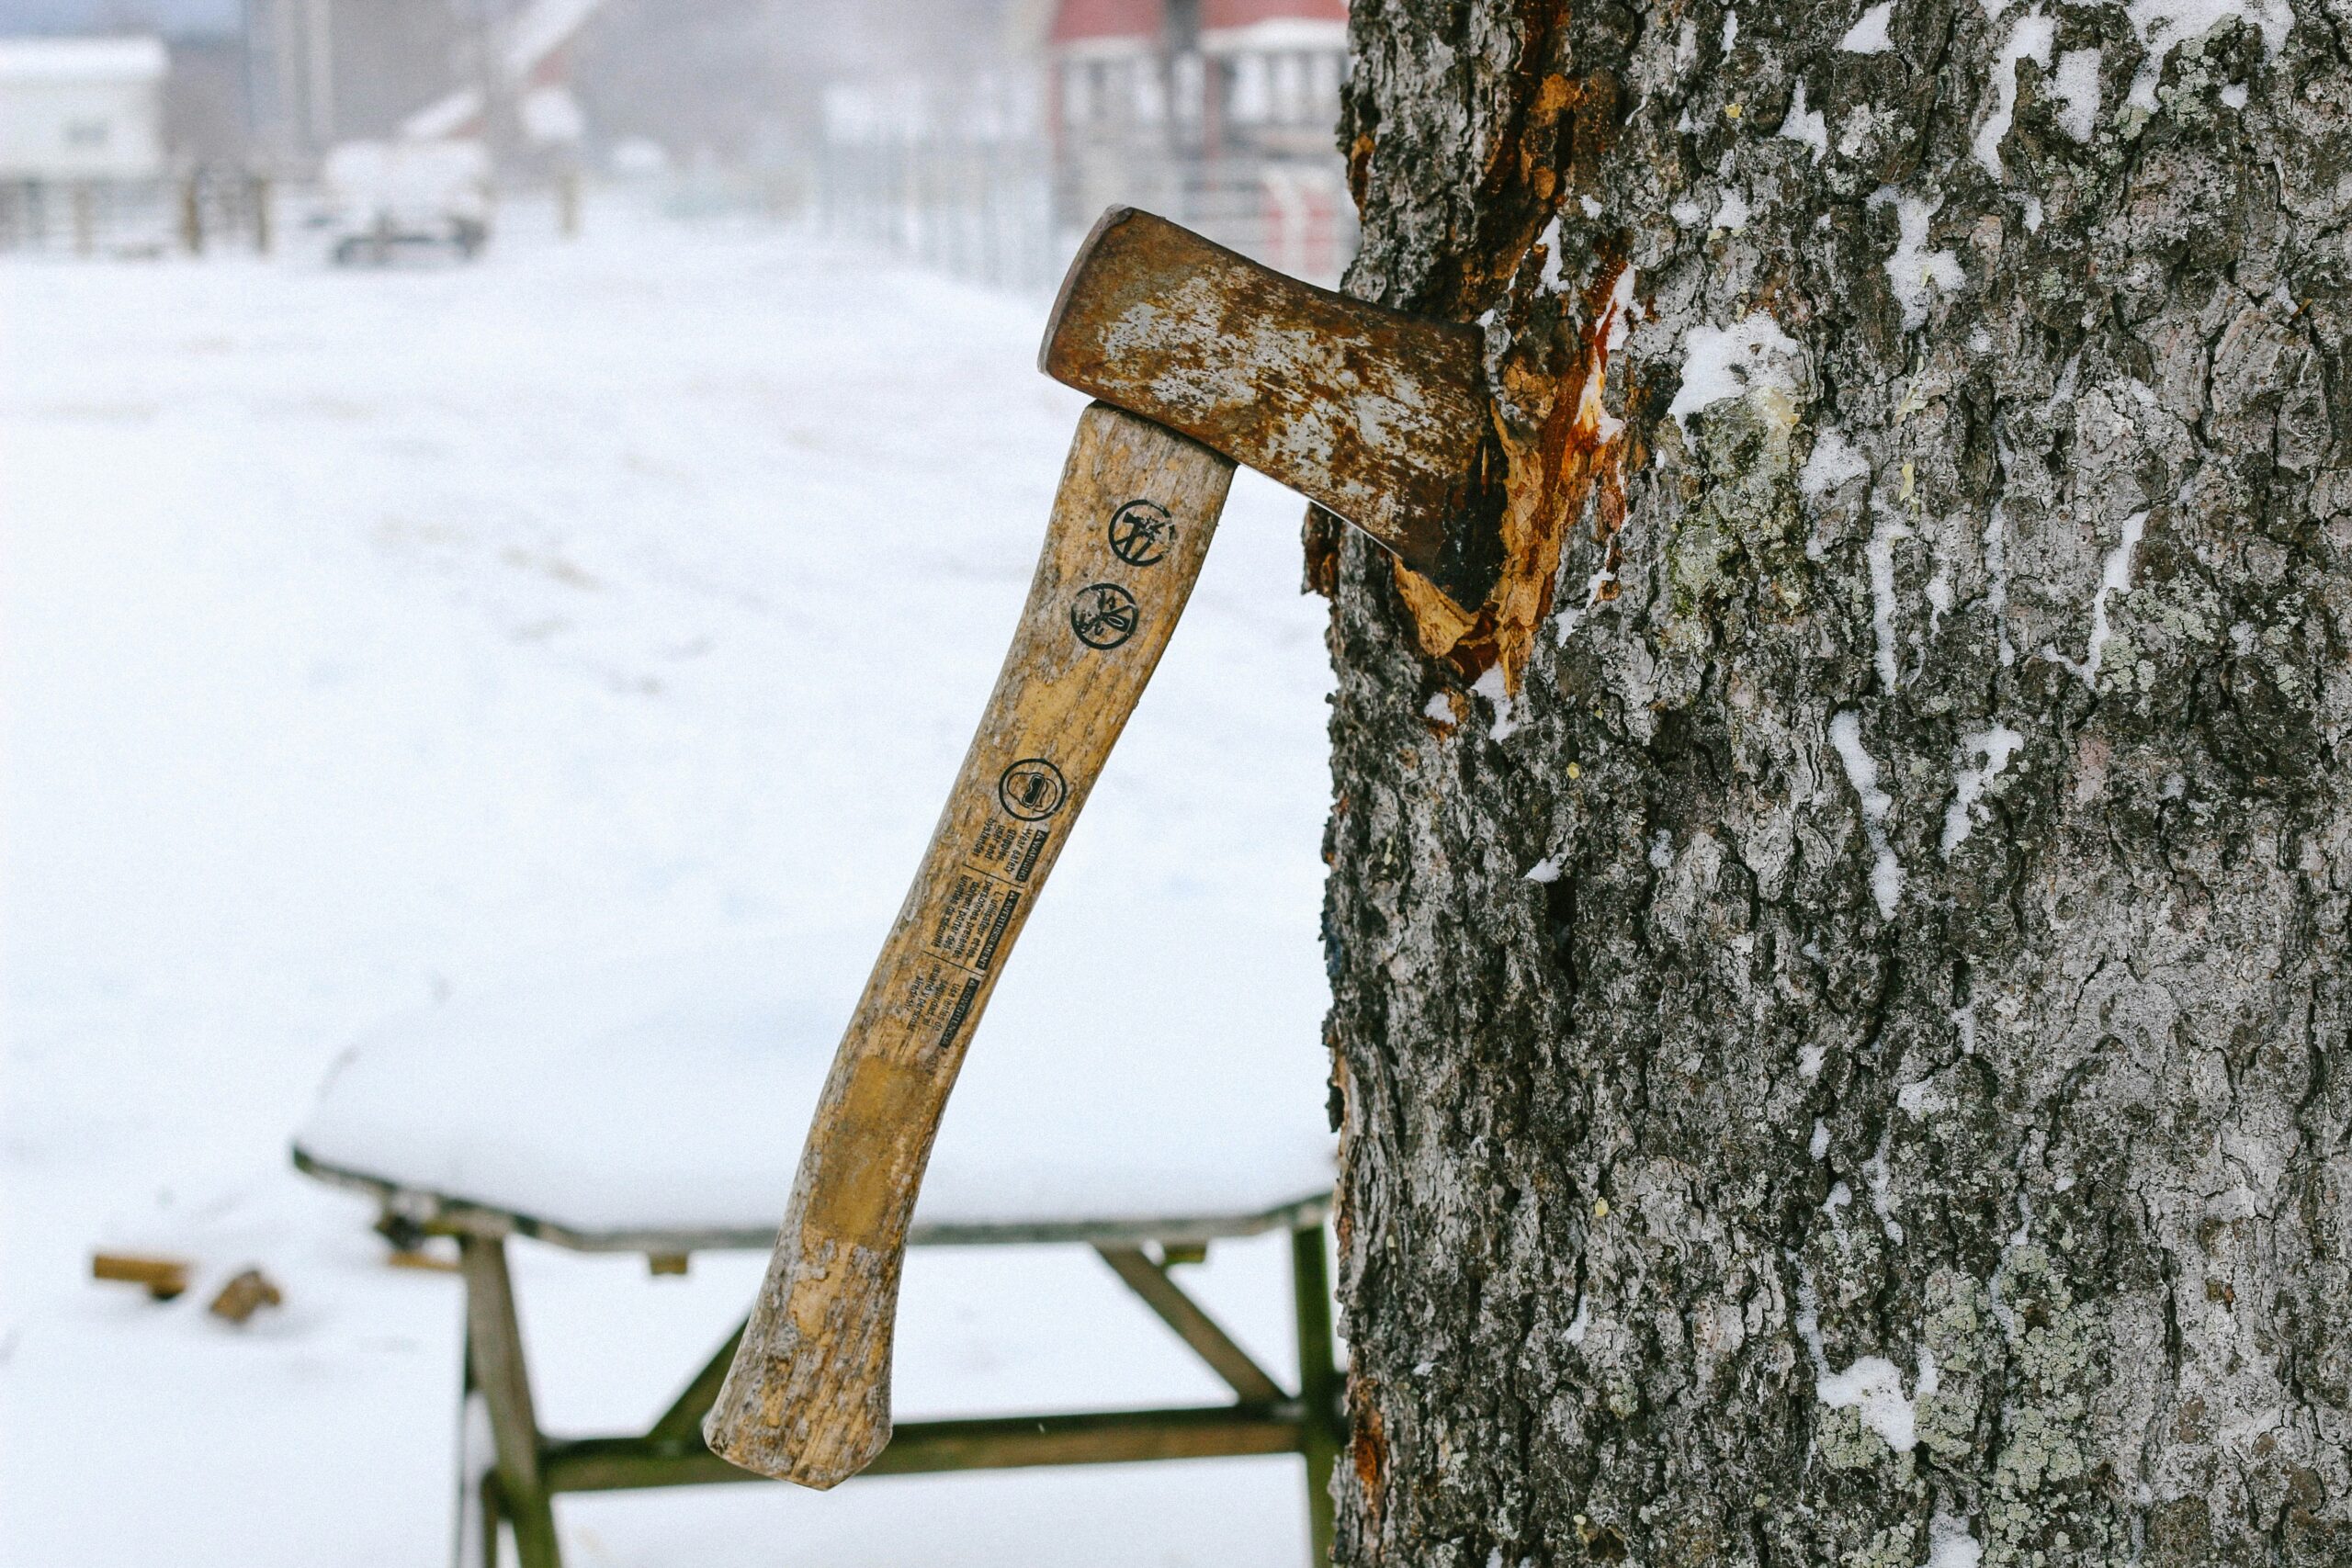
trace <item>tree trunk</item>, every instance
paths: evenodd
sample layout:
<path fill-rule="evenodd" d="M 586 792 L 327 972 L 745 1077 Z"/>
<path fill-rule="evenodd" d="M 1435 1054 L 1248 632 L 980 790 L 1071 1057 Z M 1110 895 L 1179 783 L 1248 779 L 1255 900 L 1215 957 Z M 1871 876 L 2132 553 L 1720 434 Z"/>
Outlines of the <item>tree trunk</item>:
<path fill-rule="evenodd" d="M 1335 770 L 1329 909 L 1352 1451 L 1339 1482 L 1343 1563 L 1833 1565 L 2352 1564 L 2352 1080 L 2346 720 L 2352 720 L 2352 5 L 1799 0 L 1355 0 L 1356 67 L 1342 136 L 1365 225 L 1354 293 L 1487 326 L 1507 475 L 1499 586 L 1483 606 L 1455 605 L 1359 538 L 1310 529 L 1310 576 L 1334 596 Z"/>

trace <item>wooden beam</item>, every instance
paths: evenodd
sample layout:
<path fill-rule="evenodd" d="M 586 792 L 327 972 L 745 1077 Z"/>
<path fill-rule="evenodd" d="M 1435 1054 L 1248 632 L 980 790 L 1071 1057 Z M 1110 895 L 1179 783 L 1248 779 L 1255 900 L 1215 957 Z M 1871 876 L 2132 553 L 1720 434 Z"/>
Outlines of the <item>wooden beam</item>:
<path fill-rule="evenodd" d="M 542 1451 L 503 1244 L 496 1239 L 460 1235 L 460 1266 L 466 1285 L 467 1353 L 475 1384 L 485 1399 L 492 1431 L 496 1478 L 503 1509 L 513 1525 L 521 1568 L 560 1568 L 560 1555 L 541 1457 Z"/>
<path fill-rule="evenodd" d="M 1127 1286 L 1245 1402 L 1272 1402 L 1284 1397 L 1284 1391 L 1158 1265 L 1138 1248 L 1099 1245 L 1094 1249 Z"/>
<path fill-rule="evenodd" d="M 1295 1407 L 1284 1404 L 912 1422 L 897 1427 L 890 1443 L 864 1473 L 882 1475 L 1300 1452 L 1304 1437 Z M 589 1438 L 548 1443 L 544 1450 L 542 1474 L 547 1490 L 559 1493 L 757 1481 L 766 1478 L 732 1465 L 694 1442 L 657 1443 L 642 1438 Z"/>
<path fill-rule="evenodd" d="M 777 1228 L 590 1229 L 421 1190 L 318 1159 L 298 1145 L 290 1153 L 293 1166 L 316 1180 L 372 1195 L 388 1212 L 409 1215 L 421 1235 L 476 1234 L 496 1238 L 521 1235 L 569 1251 L 650 1254 L 769 1250 Z M 1022 1224 L 917 1224 L 908 1233 L 910 1247 L 968 1247 L 1010 1245 L 1183 1243 L 1250 1236 L 1321 1221 L 1329 1210 L 1329 1193 L 1317 1192 L 1269 1209 L 1247 1213 L 1077 1218 Z"/>
<path fill-rule="evenodd" d="M 743 1334 L 741 1324 L 690 1381 L 646 1434 L 654 1442 L 689 1441 L 699 1447 L 701 1419 L 713 1404 Z"/>
<path fill-rule="evenodd" d="M 1330 1484 L 1337 1456 L 1348 1437 L 1341 1378 L 1334 1359 L 1331 1292 L 1321 1224 L 1295 1229 L 1292 1235 L 1293 1282 L 1301 1386 L 1310 1540 L 1310 1562 L 1318 1566 L 1331 1562 L 1335 1520 Z"/>

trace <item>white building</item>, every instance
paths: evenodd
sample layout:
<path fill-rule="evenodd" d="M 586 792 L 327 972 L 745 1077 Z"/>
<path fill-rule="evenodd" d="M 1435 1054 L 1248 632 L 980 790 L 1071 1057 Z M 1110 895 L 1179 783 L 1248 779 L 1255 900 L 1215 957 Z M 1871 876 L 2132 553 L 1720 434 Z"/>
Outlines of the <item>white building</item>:
<path fill-rule="evenodd" d="M 150 37 L 0 39 L 0 181 L 129 181 L 153 178 L 164 171 L 163 93 L 169 62 L 164 43 Z"/>

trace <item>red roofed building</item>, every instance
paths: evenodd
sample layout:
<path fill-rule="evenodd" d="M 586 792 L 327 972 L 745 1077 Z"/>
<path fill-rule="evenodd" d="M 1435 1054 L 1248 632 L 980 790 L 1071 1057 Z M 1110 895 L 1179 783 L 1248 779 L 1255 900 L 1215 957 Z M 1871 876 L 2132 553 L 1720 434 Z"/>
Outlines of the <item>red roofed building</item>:
<path fill-rule="evenodd" d="M 1165 6 L 1160 0 L 1063 0 L 1055 12 L 1051 37 L 1057 45 L 1084 39 L 1113 38 L 1157 39 L 1164 24 Z"/>
<path fill-rule="evenodd" d="M 1344 198 L 1333 141 L 1347 55 L 1345 0 L 1057 0 L 1046 41 L 1047 99 L 1058 207 L 1066 222 L 1080 227 L 1112 200 L 1148 205 L 1299 272 L 1336 274 Z"/>
<path fill-rule="evenodd" d="M 1202 0 L 1199 48 L 1214 67 L 1208 77 L 1216 121 L 1239 134 L 1295 141 L 1304 135 L 1319 139 L 1319 148 L 1329 147 L 1339 115 L 1339 93 L 1345 72 L 1347 10 L 1344 0 Z"/>
<path fill-rule="evenodd" d="M 1211 157 L 1233 146 L 1302 143 L 1298 131 L 1326 146 L 1338 114 L 1340 86 L 1346 67 L 1346 0 L 1058 0 L 1048 39 L 1057 137 L 1086 140 L 1161 127 L 1160 138 L 1178 147 L 1195 142 Z"/>
<path fill-rule="evenodd" d="M 1047 43 L 1056 141 L 1101 140 L 1113 132 L 1124 138 L 1132 128 L 1161 122 L 1166 117 L 1168 52 L 1163 42 L 1167 28 L 1167 8 L 1161 0 L 1060 0 Z"/>

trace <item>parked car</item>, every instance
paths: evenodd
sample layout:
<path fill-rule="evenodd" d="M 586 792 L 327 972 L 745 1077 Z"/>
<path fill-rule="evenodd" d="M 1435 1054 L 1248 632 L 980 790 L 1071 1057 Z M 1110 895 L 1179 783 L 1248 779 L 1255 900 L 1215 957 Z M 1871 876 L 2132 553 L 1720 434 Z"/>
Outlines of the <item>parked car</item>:
<path fill-rule="evenodd" d="M 388 265 L 403 254 L 444 253 L 471 260 L 488 242 L 492 202 L 489 157 L 480 141 L 455 140 L 345 142 L 331 150 L 322 172 L 328 197 L 328 223 L 334 235 L 332 256 L 338 265 Z"/>

